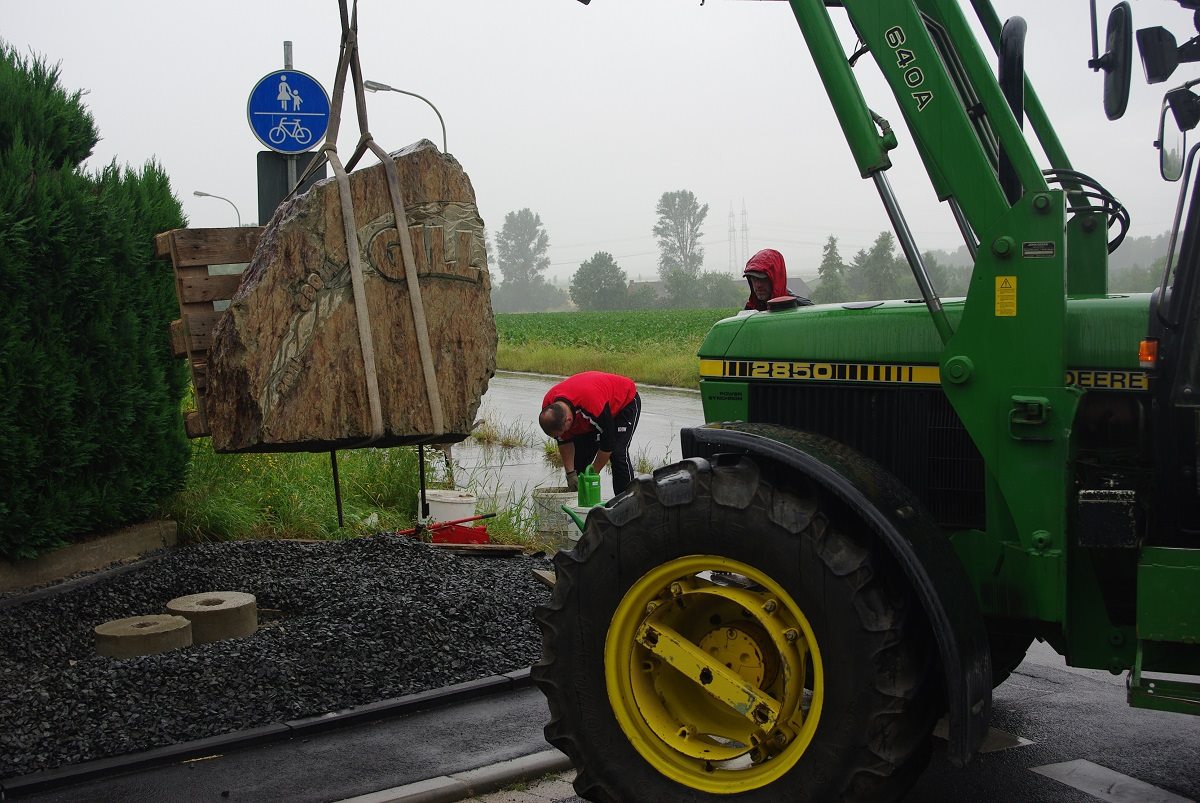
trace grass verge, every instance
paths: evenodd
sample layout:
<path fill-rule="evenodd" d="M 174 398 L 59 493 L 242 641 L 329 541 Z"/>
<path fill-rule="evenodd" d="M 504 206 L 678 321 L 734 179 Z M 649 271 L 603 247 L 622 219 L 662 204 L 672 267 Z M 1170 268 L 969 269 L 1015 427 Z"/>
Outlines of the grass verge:
<path fill-rule="evenodd" d="M 212 450 L 210 438 L 194 439 L 187 486 L 167 502 L 164 513 L 180 523 L 182 535 L 193 541 L 275 538 L 340 538 L 386 530 L 405 529 L 415 520 L 418 485 L 417 455 L 409 448 L 355 450 L 338 452 L 338 465 L 346 527 L 339 529 L 329 455 L 325 453 L 217 454 Z"/>
<path fill-rule="evenodd" d="M 691 344 L 676 351 L 661 348 L 652 353 L 633 351 L 626 353 L 583 347 L 560 346 L 549 343 L 535 343 L 517 344 L 499 343 L 497 355 L 497 365 L 500 370 L 525 371 L 567 376 L 586 370 L 596 370 L 628 376 L 638 383 L 698 389 L 698 360 L 695 347 Z"/>

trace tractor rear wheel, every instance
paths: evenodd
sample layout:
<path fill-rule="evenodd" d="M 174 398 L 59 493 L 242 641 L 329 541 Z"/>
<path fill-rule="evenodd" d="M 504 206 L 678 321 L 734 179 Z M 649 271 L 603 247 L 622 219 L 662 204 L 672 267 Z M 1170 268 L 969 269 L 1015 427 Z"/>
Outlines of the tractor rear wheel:
<path fill-rule="evenodd" d="M 546 738 L 571 758 L 578 770 L 574 788 L 589 800 L 888 801 L 902 796 L 928 761 L 931 731 L 941 707 L 932 640 L 923 613 L 891 556 L 848 515 L 829 504 L 800 476 L 772 482 L 749 457 L 721 456 L 710 462 L 695 458 L 638 478 L 625 494 L 590 515 L 579 547 L 556 558 L 557 580 L 551 602 L 537 613 L 543 634 L 543 655 L 532 674 L 551 705 Z"/>

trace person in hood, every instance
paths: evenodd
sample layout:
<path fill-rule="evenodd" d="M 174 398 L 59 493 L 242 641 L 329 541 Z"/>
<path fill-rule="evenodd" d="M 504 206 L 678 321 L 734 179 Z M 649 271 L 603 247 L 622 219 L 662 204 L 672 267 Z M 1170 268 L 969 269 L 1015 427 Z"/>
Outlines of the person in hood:
<path fill-rule="evenodd" d="M 774 298 L 792 296 L 801 305 L 811 305 L 812 301 L 798 296 L 787 288 L 787 281 L 785 261 L 781 253 L 773 249 L 763 249 L 754 254 L 746 264 L 743 274 L 750 288 L 750 296 L 744 308 L 745 310 L 768 310 L 768 301 Z"/>

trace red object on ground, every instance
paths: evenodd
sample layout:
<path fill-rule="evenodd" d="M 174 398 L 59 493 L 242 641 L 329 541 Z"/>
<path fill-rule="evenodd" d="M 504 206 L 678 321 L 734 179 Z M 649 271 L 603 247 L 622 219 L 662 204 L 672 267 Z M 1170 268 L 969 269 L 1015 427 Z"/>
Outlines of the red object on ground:
<path fill-rule="evenodd" d="M 478 526 L 474 527 L 457 524 L 440 525 L 434 524 L 429 527 L 432 543 L 481 544 L 491 543 L 489 535 L 485 526 Z"/>

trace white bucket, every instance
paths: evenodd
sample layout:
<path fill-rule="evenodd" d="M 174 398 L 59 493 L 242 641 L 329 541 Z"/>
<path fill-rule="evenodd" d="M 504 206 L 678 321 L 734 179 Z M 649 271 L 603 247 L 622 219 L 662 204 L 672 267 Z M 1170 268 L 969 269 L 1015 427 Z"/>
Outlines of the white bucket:
<path fill-rule="evenodd" d="M 565 544 L 570 524 L 569 517 L 562 510 L 562 504 L 574 505 L 577 501 L 577 493 L 565 487 L 535 488 L 532 493 L 533 509 L 538 534 L 542 539 L 551 541 L 560 545 Z"/>
<path fill-rule="evenodd" d="M 427 489 L 426 497 L 429 507 L 429 520 L 437 522 L 454 521 L 475 516 L 476 498 L 474 494 L 465 491 L 445 489 Z M 479 522 L 466 522 L 467 526 L 477 526 Z M 418 494 L 418 507 L 420 504 L 420 499 Z"/>
<path fill-rule="evenodd" d="M 567 544 L 565 549 L 575 549 L 582 534 L 579 528 L 571 517 L 567 515 L 568 523 Z M 586 506 L 568 505 L 569 509 L 582 520 L 586 523 L 586 518 L 592 507 Z"/>

